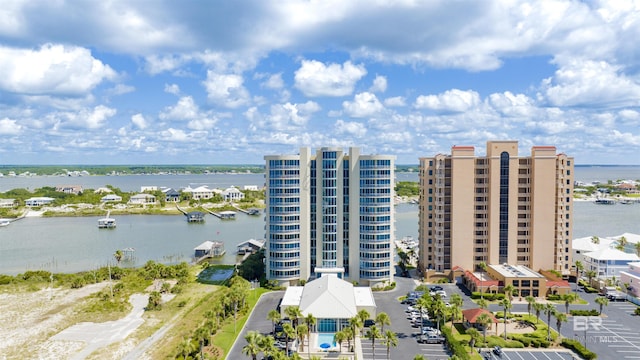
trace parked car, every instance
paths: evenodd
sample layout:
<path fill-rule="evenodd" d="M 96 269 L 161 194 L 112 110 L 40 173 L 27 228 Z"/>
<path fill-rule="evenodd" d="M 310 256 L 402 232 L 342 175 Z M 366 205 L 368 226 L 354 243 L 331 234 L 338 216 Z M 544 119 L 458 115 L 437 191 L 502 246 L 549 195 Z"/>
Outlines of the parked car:
<path fill-rule="evenodd" d="M 493 349 L 493 353 L 498 356 L 501 357 L 503 352 L 502 351 L 501 347 L 499 346 L 495 346 Z"/>
<path fill-rule="evenodd" d="M 433 334 L 435 335 L 422 335 L 417 338 L 418 343 L 435 344 L 439 344 L 444 343 L 445 339 L 444 337 L 440 336 Z"/>
<path fill-rule="evenodd" d="M 438 290 L 437 292 L 436 290 L 436 295 L 438 295 L 442 298 L 446 298 L 447 297 L 447 293 L 443 290 Z"/>
<path fill-rule="evenodd" d="M 443 290 L 443 287 L 437 285 L 433 285 L 435 286 L 430 287 L 430 290 L 434 292 Z"/>
<path fill-rule="evenodd" d="M 368 319 L 364 321 L 364 327 L 369 327 L 375 324 L 375 321 L 370 319 Z"/>

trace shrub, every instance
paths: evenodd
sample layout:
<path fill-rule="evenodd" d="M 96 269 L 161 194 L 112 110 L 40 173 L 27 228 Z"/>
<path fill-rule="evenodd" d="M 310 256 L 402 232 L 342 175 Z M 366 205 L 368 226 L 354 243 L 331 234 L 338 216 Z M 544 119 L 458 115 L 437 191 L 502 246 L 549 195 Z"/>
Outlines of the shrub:
<path fill-rule="evenodd" d="M 584 289 L 585 293 L 594 293 L 598 292 L 598 290 L 592 287 L 588 286 L 584 287 Z"/>
<path fill-rule="evenodd" d="M 570 310 L 570 314 L 574 316 L 599 316 L 600 314 L 598 310 L 594 309 L 585 310 L 583 309 L 573 309 L 575 310 Z"/>
<path fill-rule="evenodd" d="M 586 360 L 592 360 L 597 358 L 597 354 L 593 353 L 576 340 L 564 338 L 561 343 L 562 346 L 571 350 L 575 352 L 580 356 Z"/>
<path fill-rule="evenodd" d="M 462 360 L 466 360 L 470 359 L 469 355 L 464 347 L 453 335 L 450 329 L 444 326 L 441 330 L 444 337 L 445 337 L 447 346 L 453 355 Z"/>
<path fill-rule="evenodd" d="M 558 301 L 562 299 L 562 296 L 558 294 L 551 294 L 547 296 L 547 300 L 552 301 Z"/>

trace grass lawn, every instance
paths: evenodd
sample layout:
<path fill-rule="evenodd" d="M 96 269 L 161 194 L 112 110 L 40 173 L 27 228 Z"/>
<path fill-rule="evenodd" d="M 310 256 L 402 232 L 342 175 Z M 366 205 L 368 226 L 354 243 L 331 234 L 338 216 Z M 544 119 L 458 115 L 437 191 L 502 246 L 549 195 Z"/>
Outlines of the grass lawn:
<path fill-rule="evenodd" d="M 251 311 L 255 306 L 261 295 L 269 291 L 271 291 L 263 288 L 258 288 L 249 296 L 248 301 L 249 306 L 247 312 L 242 314 L 239 314 L 234 326 L 233 316 L 229 318 L 212 339 L 213 344 L 222 350 L 222 358 L 224 358 L 231 348 L 236 338 L 246 322 Z"/>

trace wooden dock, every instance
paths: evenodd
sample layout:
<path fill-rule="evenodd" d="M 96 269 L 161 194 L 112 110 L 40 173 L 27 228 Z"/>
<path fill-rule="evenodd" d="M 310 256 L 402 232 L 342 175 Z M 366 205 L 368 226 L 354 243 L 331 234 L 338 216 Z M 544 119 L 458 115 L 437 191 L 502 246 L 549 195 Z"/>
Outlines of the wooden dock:
<path fill-rule="evenodd" d="M 238 206 L 234 204 L 232 204 L 233 208 L 239 211 L 248 215 L 255 216 L 259 215 L 260 213 L 261 212 L 257 209 L 251 209 L 247 210 L 243 209 Z"/>
<path fill-rule="evenodd" d="M 214 216 L 218 217 L 219 219 L 226 220 L 235 220 L 235 212 L 231 211 L 225 211 L 218 213 L 208 209 L 204 208 L 202 209 Z"/>
<path fill-rule="evenodd" d="M 204 213 L 197 211 L 188 212 L 185 210 L 181 208 L 176 204 L 176 208 L 186 216 L 188 222 L 204 222 Z"/>

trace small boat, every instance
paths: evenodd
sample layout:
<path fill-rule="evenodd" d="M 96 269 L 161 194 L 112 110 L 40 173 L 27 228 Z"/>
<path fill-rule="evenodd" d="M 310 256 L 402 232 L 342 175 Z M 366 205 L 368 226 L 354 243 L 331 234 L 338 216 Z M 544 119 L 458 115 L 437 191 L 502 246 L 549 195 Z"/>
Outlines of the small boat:
<path fill-rule="evenodd" d="M 4 227 L 10 225 L 11 221 L 7 219 L 0 219 L 0 227 Z"/>
<path fill-rule="evenodd" d="M 105 218 L 98 219 L 98 228 L 116 228 L 116 220 L 112 218 L 110 218 L 110 212 L 108 212 Z"/>
<path fill-rule="evenodd" d="M 615 200 L 609 199 L 596 199 L 595 202 L 595 204 L 604 205 L 615 205 Z"/>

